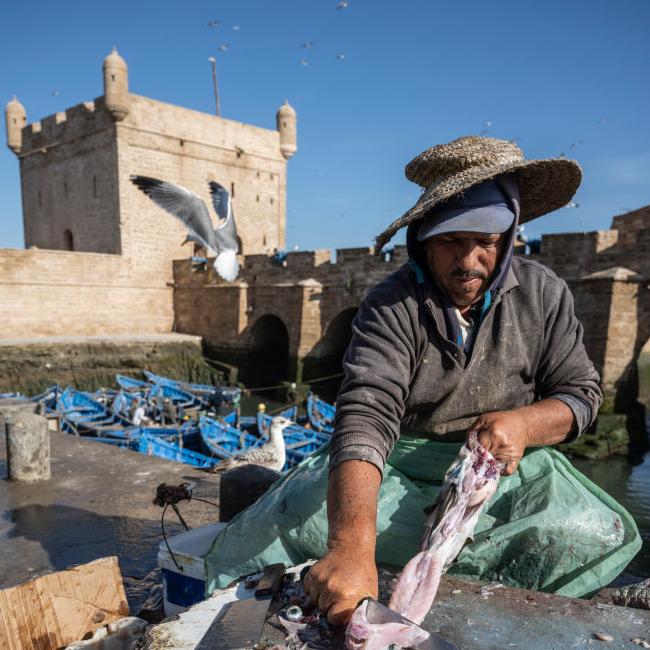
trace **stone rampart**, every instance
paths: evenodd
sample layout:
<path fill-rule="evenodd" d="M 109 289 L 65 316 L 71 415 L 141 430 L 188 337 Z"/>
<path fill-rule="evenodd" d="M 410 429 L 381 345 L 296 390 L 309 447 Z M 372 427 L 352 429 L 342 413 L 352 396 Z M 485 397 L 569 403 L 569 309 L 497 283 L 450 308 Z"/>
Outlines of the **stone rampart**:
<path fill-rule="evenodd" d="M 173 323 L 173 299 L 171 287 L 155 285 L 123 256 L 59 251 L 0 249 L 0 302 L 3 308 L 3 317 L 0 321 L 0 339 L 6 339 L 60 335 L 97 335 L 157 333 L 171 332 Z"/>

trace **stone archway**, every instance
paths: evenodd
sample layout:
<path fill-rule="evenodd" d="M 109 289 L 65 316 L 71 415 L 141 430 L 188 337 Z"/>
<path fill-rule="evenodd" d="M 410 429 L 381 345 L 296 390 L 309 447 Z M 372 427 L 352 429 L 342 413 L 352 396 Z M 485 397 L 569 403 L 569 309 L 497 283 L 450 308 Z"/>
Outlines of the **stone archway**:
<path fill-rule="evenodd" d="M 352 338 L 352 332 L 351 325 L 357 311 L 358 307 L 349 307 L 340 312 L 331 320 L 318 344 L 305 359 L 303 367 L 303 381 L 311 385 L 311 380 L 332 376 L 332 379 L 317 382 L 312 385 L 313 390 L 326 399 L 334 401 L 342 379 L 342 360 Z"/>
<path fill-rule="evenodd" d="M 250 332 L 247 358 L 240 371 L 240 379 L 246 386 L 251 388 L 276 385 L 287 379 L 289 370 L 289 333 L 283 321 L 278 316 L 267 314 L 258 319 L 252 327 Z"/>

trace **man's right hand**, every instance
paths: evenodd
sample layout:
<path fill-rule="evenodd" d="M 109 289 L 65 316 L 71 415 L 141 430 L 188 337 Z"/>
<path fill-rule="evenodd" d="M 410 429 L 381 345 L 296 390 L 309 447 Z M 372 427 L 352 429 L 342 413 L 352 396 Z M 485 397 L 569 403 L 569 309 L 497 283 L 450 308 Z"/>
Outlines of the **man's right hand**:
<path fill-rule="evenodd" d="M 304 587 L 311 600 L 323 613 L 327 613 L 327 621 L 334 625 L 346 625 L 361 599 L 370 596 L 377 599 L 378 591 L 378 576 L 373 551 L 364 553 L 359 547 L 335 546 L 326 553 L 321 560 L 314 564 L 304 579 Z"/>

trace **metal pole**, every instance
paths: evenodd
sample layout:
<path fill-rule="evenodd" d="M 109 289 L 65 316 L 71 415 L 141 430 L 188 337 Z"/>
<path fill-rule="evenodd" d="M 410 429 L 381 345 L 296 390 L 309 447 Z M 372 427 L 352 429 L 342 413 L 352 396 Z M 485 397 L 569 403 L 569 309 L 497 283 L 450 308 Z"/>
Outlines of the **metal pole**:
<path fill-rule="evenodd" d="M 220 117 L 221 116 L 220 109 L 220 103 L 218 89 L 218 85 L 216 67 L 216 57 L 208 57 L 211 64 L 214 90 L 216 106 L 216 115 Z"/>

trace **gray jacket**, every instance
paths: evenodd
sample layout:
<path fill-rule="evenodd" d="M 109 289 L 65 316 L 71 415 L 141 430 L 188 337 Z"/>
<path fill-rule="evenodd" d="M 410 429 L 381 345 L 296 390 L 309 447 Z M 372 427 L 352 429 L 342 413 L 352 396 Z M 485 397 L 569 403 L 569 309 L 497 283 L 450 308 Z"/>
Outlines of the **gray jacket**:
<path fill-rule="evenodd" d="M 478 416 L 493 411 L 514 409 L 552 396 L 567 403 L 575 414 L 574 438 L 592 424 L 602 400 L 598 374 L 586 353 L 582 340 L 582 327 L 574 313 L 573 298 L 565 282 L 549 269 L 534 261 L 514 257 L 504 281 L 480 325 L 469 357 L 454 343 L 446 338 L 443 312 L 436 293 L 431 291 L 429 281 L 406 265 L 388 277 L 367 294 L 353 323 L 353 337 L 343 361 L 345 376 L 337 398 L 336 425 L 330 452 L 330 470 L 346 460 L 359 459 L 373 463 L 381 470 L 401 432 L 448 441 L 462 441 L 468 428 Z"/>

